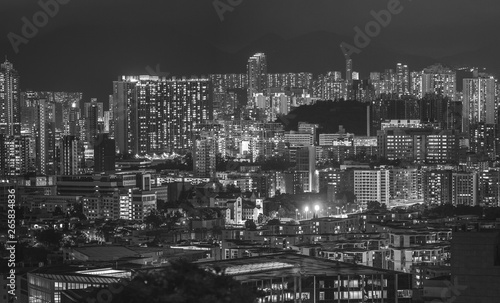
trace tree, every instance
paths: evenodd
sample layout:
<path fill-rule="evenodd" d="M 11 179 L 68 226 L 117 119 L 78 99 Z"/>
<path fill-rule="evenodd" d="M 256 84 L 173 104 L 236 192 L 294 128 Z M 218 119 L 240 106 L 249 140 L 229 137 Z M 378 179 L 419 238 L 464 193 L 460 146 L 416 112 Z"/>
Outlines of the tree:
<path fill-rule="evenodd" d="M 250 219 L 245 221 L 245 228 L 251 230 L 256 230 L 257 228 L 256 223 L 254 222 L 255 221 Z"/>
<path fill-rule="evenodd" d="M 64 214 L 60 206 L 56 206 L 53 213 L 53 216 L 60 216 L 64 215 Z"/>
<path fill-rule="evenodd" d="M 214 227 L 213 225 L 212 231 L 212 235 L 213 237 L 218 239 L 221 234 L 222 236 L 222 233 L 223 227 L 219 226 L 220 225 L 215 225 Z"/>
<path fill-rule="evenodd" d="M 59 245 L 61 241 L 63 236 L 60 232 L 56 231 L 53 229 L 46 229 L 48 230 L 43 230 L 37 233 L 36 238 L 38 241 L 47 246 L 57 246 Z"/>
<path fill-rule="evenodd" d="M 76 217 L 81 220 L 88 220 L 83 212 L 83 205 L 80 201 L 80 203 L 75 203 L 69 213 L 70 217 Z"/>
<path fill-rule="evenodd" d="M 280 218 L 286 217 L 286 210 L 284 208 L 280 207 L 277 212 L 277 216 Z"/>
<path fill-rule="evenodd" d="M 230 193 L 241 193 L 241 189 L 235 185 L 233 184 L 228 184 L 225 189 L 225 192 Z"/>
<path fill-rule="evenodd" d="M 259 223 L 263 223 L 264 219 L 264 216 L 261 212 L 258 216 L 257 222 Z"/>
<path fill-rule="evenodd" d="M 368 201 L 367 204 L 367 209 L 368 211 L 379 210 L 386 210 L 386 204 L 381 204 L 380 202 L 376 201 Z"/>
<path fill-rule="evenodd" d="M 214 272 L 200 268 L 195 264 L 190 263 L 184 260 L 177 260 L 172 262 L 170 266 L 164 269 L 140 273 L 128 284 L 124 286 L 123 291 L 113 296 L 111 303 L 118 302 L 128 303 L 143 302 L 160 302 L 183 303 L 193 302 L 222 303 L 227 302 L 252 303 L 256 301 L 258 294 L 255 288 L 246 287 L 218 270 Z"/>
<path fill-rule="evenodd" d="M 272 219 L 268 221 L 267 225 L 280 225 L 281 223 L 282 222 L 278 219 Z"/>
<path fill-rule="evenodd" d="M 162 224 L 162 220 L 160 216 L 154 213 L 151 213 L 145 218 L 144 222 L 149 225 L 153 227 L 153 228 L 157 228 Z"/>

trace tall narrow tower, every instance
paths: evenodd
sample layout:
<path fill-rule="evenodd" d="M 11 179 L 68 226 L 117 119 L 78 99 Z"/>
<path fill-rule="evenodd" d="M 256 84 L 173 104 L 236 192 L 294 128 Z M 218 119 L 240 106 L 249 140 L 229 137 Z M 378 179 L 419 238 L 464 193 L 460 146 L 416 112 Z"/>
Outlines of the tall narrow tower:
<path fill-rule="evenodd" d="M 0 67 L 0 133 L 7 135 L 20 135 L 21 131 L 21 121 L 20 117 L 21 107 L 20 99 L 19 76 L 17 72 L 13 67 L 13 66 L 6 58 L 5 61 Z"/>
<path fill-rule="evenodd" d="M 263 93 L 265 94 L 268 87 L 267 82 L 267 64 L 266 55 L 263 53 L 257 53 L 250 57 L 248 61 L 247 67 L 248 79 L 248 98 L 249 104 L 253 104 L 253 95 L 257 93 Z"/>
<path fill-rule="evenodd" d="M 353 62 L 352 59 L 348 58 L 347 60 L 346 58 L 346 80 L 348 81 L 352 81 L 353 66 Z"/>

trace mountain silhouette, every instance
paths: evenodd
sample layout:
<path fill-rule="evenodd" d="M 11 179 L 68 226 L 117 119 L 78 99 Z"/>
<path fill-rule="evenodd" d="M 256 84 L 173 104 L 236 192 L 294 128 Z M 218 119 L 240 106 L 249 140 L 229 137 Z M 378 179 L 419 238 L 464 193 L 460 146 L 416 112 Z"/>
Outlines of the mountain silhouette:
<path fill-rule="evenodd" d="M 62 91 L 83 91 L 85 100 L 96 97 L 105 103 L 112 92 L 112 81 L 125 74 L 148 74 L 148 65 L 154 71 L 158 64 L 161 71 L 176 76 L 207 75 L 211 73 L 245 73 L 247 58 L 256 52 L 266 52 L 269 73 L 296 72 L 311 72 L 315 74 L 336 70 L 345 75 L 345 59 L 339 46 L 343 42 L 352 43 L 353 37 L 346 37 L 324 31 L 316 31 L 290 39 L 285 39 L 273 34 L 264 35 L 250 44 L 235 51 L 230 51 L 214 44 L 208 39 L 199 38 L 172 28 L 162 29 L 160 36 L 152 25 L 149 32 L 131 25 L 110 27 L 105 32 L 97 26 L 77 27 L 66 27 L 35 37 L 26 45 L 21 45 L 19 55 L 9 55 L 9 59 L 20 73 L 22 89 Z M 392 52 L 377 45 L 375 40 L 359 54 L 353 54 L 354 70 L 360 72 L 362 78 L 367 78 L 370 71 L 382 71 L 387 68 L 395 69 L 398 62 L 407 64 L 411 70 L 419 70 L 434 63 L 435 59 Z M 463 54 L 464 59 L 469 56 L 475 58 L 477 62 L 486 65 L 497 51 L 487 49 L 481 59 L 478 54 Z M 7 40 L 3 40 L 0 46 L 10 51 L 11 47 Z"/>

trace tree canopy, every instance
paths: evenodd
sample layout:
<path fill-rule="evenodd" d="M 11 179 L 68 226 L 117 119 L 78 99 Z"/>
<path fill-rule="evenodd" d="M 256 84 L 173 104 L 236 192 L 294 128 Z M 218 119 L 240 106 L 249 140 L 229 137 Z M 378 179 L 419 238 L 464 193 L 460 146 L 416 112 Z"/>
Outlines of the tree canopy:
<path fill-rule="evenodd" d="M 368 201 L 367 204 L 367 209 L 368 211 L 379 210 L 386 210 L 387 208 L 386 204 L 385 203 L 383 204 L 377 201 Z"/>
<path fill-rule="evenodd" d="M 53 247 L 51 246 L 57 247 L 62 239 L 63 236 L 62 233 L 53 229 L 46 229 L 48 230 L 44 230 L 37 232 L 36 237 L 37 240 L 45 245 L 49 247 Z"/>
<path fill-rule="evenodd" d="M 254 222 L 255 221 L 250 219 L 245 221 L 245 228 L 249 229 L 250 230 L 256 230 L 257 228 L 256 223 Z"/>

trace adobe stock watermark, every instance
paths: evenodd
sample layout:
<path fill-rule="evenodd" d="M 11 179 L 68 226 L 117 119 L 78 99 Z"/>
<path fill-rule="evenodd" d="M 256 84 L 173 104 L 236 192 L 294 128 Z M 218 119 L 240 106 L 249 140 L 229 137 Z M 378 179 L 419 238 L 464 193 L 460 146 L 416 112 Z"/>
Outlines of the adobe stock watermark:
<path fill-rule="evenodd" d="M 346 59 L 350 59 L 352 54 L 358 54 L 372 42 L 370 41 L 381 33 L 382 27 L 384 28 L 388 26 L 392 20 L 392 16 L 399 14 L 404 10 L 399 0 L 388 0 L 387 9 L 381 9 L 378 13 L 373 10 L 370 13 L 374 19 L 365 24 L 364 31 L 358 26 L 354 27 L 355 35 L 353 39 L 353 45 L 342 41 L 340 47 Z"/>
<path fill-rule="evenodd" d="M 222 23 L 224 20 L 224 16 L 225 12 L 232 12 L 236 6 L 240 5 L 243 1 L 244 0 L 214 0 L 213 3 L 214 9 L 215 9 L 220 20 Z"/>
<path fill-rule="evenodd" d="M 45 27 L 48 23 L 50 18 L 54 18 L 58 14 L 60 9 L 60 5 L 68 4 L 70 0 L 39 0 L 38 4 L 42 9 L 33 14 L 31 20 L 24 16 L 20 19 L 23 23 L 20 35 L 13 32 L 9 32 L 7 36 L 15 53 L 18 54 L 19 52 L 19 48 L 21 44 L 28 44 L 30 39 L 34 38 L 38 33 L 41 28 Z"/>

